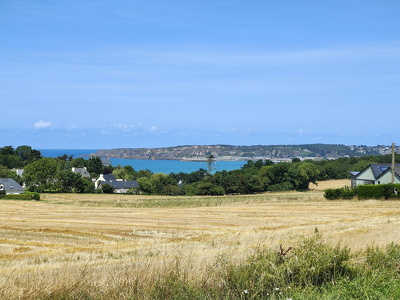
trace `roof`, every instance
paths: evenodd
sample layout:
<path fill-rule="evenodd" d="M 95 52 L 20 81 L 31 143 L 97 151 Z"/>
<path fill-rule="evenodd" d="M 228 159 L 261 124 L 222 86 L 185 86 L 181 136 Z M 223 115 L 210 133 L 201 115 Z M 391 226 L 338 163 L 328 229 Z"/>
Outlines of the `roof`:
<path fill-rule="evenodd" d="M 138 188 L 139 186 L 138 182 L 135 180 L 126 181 L 122 180 L 115 180 L 111 181 L 101 181 L 101 183 L 102 185 L 107 184 L 111 185 L 114 189 L 123 189 Z"/>
<path fill-rule="evenodd" d="M 376 179 L 378 180 L 382 177 L 386 175 L 386 173 L 390 173 L 391 175 L 392 171 L 391 167 L 390 167 L 388 168 L 383 172 L 380 174 L 379 175 Z M 397 172 L 395 167 L 394 177 L 395 176 L 400 182 L 400 176 L 398 172 L 398 169 Z"/>
<path fill-rule="evenodd" d="M 13 179 L 11 178 L 0 178 L 0 190 L 5 190 L 6 192 L 13 191 L 24 191 L 25 189 Z"/>
<path fill-rule="evenodd" d="M 377 178 L 388 169 L 392 167 L 392 164 L 388 163 L 384 163 L 386 164 L 372 164 L 370 165 L 374 174 L 375 178 Z M 400 164 L 395 164 L 394 171 L 395 169 L 395 173 L 400 174 Z"/>
<path fill-rule="evenodd" d="M 82 168 L 77 168 L 73 167 L 72 170 L 75 173 L 80 174 L 84 177 L 87 176 L 85 177 L 90 177 L 90 176 L 89 172 L 88 172 L 86 167 Z"/>
<path fill-rule="evenodd" d="M 117 180 L 115 176 L 111 174 L 103 174 L 102 177 L 103 177 L 105 181 L 115 181 Z"/>
<path fill-rule="evenodd" d="M 100 159 L 102 163 L 104 166 L 111 165 L 111 159 L 108 157 L 100 157 Z"/>
<path fill-rule="evenodd" d="M 356 176 L 361 172 L 355 171 L 353 171 L 348 173 L 352 174 L 351 175 L 355 177 Z"/>
<path fill-rule="evenodd" d="M 383 163 L 379 164 L 371 164 L 369 165 L 360 172 L 350 172 L 351 175 L 356 177 L 364 173 L 364 171 L 368 169 L 369 168 L 371 168 L 373 174 L 375 179 L 376 179 L 379 177 L 389 169 L 391 170 L 392 164 L 390 163 Z M 398 163 L 396 163 L 394 169 L 397 176 L 400 176 L 400 164 Z"/>

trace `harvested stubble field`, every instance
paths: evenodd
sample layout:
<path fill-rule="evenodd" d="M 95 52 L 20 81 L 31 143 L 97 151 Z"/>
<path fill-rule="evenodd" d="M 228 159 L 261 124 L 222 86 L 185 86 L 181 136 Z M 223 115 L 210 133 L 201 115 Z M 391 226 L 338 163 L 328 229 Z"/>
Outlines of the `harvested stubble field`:
<path fill-rule="evenodd" d="M 322 188 L 347 185 L 349 181 L 337 181 L 313 186 L 311 191 L 300 193 L 296 192 L 241 196 L 205 197 L 174 197 L 158 196 L 82 194 L 42 194 L 42 201 L 0 201 L 0 291 L 0 296 L 18 299 L 30 299 L 41 293 L 49 293 L 70 283 L 89 280 L 108 287 L 117 278 L 133 272 L 144 281 L 149 280 L 173 263 L 179 263 L 193 277 L 204 276 L 209 266 L 226 255 L 232 260 L 241 260 L 260 247 L 270 247 L 278 250 L 281 244 L 286 248 L 296 243 L 301 237 L 311 235 L 318 231 L 327 243 L 348 245 L 353 251 L 365 248 L 369 245 L 384 246 L 391 242 L 400 243 L 400 203 L 396 201 L 328 201 L 323 198 Z"/>

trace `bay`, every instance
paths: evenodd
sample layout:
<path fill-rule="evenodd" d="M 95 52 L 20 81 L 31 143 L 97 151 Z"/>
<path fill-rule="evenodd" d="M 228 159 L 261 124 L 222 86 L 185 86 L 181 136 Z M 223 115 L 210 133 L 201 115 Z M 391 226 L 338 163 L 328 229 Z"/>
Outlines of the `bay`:
<path fill-rule="evenodd" d="M 123 166 L 128 165 L 132 166 L 136 170 L 143 170 L 147 169 L 155 173 L 163 173 L 167 174 L 172 173 L 178 173 L 180 172 L 189 173 L 197 171 L 202 168 L 207 170 L 209 165 L 205 162 L 190 161 L 168 160 L 149 160 L 127 159 L 123 159 L 111 158 L 111 164 L 114 166 L 120 165 Z M 245 161 L 217 161 L 212 164 L 212 172 L 220 171 L 224 170 L 228 171 L 232 170 L 239 169 L 247 162 Z"/>
<path fill-rule="evenodd" d="M 55 158 L 59 156 L 68 155 L 68 156 L 72 155 L 74 159 L 75 158 L 76 158 L 89 155 L 99 150 L 97 149 L 38 149 L 41 153 L 43 157 L 51 157 Z"/>
<path fill-rule="evenodd" d="M 168 160 L 149 160 L 129 159 L 111 158 L 110 161 L 113 166 L 122 166 L 131 165 L 136 171 L 148 169 L 154 173 L 163 173 L 167 174 L 180 172 L 189 173 L 197 171 L 200 169 L 208 169 L 208 166 L 206 162 L 192 161 Z M 83 157 L 87 158 L 87 155 L 97 152 L 97 149 L 38 149 L 44 157 L 57 157 L 65 154 L 74 158 Z M 228 171 L 239 169 L 247 162 L 245 161 L 217 161 L 212 164 L 212 172 L 227 170 Z"/>

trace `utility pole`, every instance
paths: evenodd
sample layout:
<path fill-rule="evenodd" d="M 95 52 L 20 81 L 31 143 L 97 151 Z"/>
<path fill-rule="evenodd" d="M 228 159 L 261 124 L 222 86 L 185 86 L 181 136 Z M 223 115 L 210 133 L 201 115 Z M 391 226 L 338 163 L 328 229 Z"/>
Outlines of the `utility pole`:
<path fill-rule="evenodd" d="M 395 172 L 395 143 L 392 143 L 392 182 L 390 183 L 394 184 Z"/>

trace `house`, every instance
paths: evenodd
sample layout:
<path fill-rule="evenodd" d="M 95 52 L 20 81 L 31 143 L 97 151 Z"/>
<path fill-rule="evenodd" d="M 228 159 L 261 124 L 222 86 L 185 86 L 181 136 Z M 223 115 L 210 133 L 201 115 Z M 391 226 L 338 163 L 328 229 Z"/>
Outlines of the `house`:
<path fill-rule="evenodd" d="M 104 166 L 112 165 L 111 163 L 111 159 L 108 157 L 100 157 L 101 161 Z"/>
<path fill-rule="evenodd" d="M 351 186 L 353 187 L 359 185 L 366 185 L 385 184 L 392 183 L 392 164 L 387 163 L 385 164 L 371 164 L 365 168 L 360 172 L 350 172 L 351 176 Z M 394 183 L 400 183 L 400 164 L 395 164 L 394 169 Z"/>
<path fill-rule="evenodd" d="M 134 188 L 139 188 L 139 183 L 135 180 L 129 180 L 117 179 L 114 175 L 110 174 L 100 174 L 99 178 L 96 180 L 95 185 L 95 189 L 101 189 L 104 184 L 108 184 L 114 188 L 114 193 L 126 193 L 129 189 Z"/>
<path fill-rule="evenodd" d="M 25 189 L 13 179 L 11 178 L 0 178 L 0 193 L 13 194 L 21 194 L 25 192 Z"/>
<path fill-rule="evenodd" d="M 24 169 L 17 169 L 13 168 L 15 169 L 11 169 L 11 171 L 15 172 L 18 176 L 22 177 L 24 172 Z"/>
<path fill-rule="evenodd" d="M 90 173 L 88 172 L 86 167 L 80 168 L 78 168 L 72 167 L 72 172 L 79 174 L 83 177 L 90 178 Z"/>

